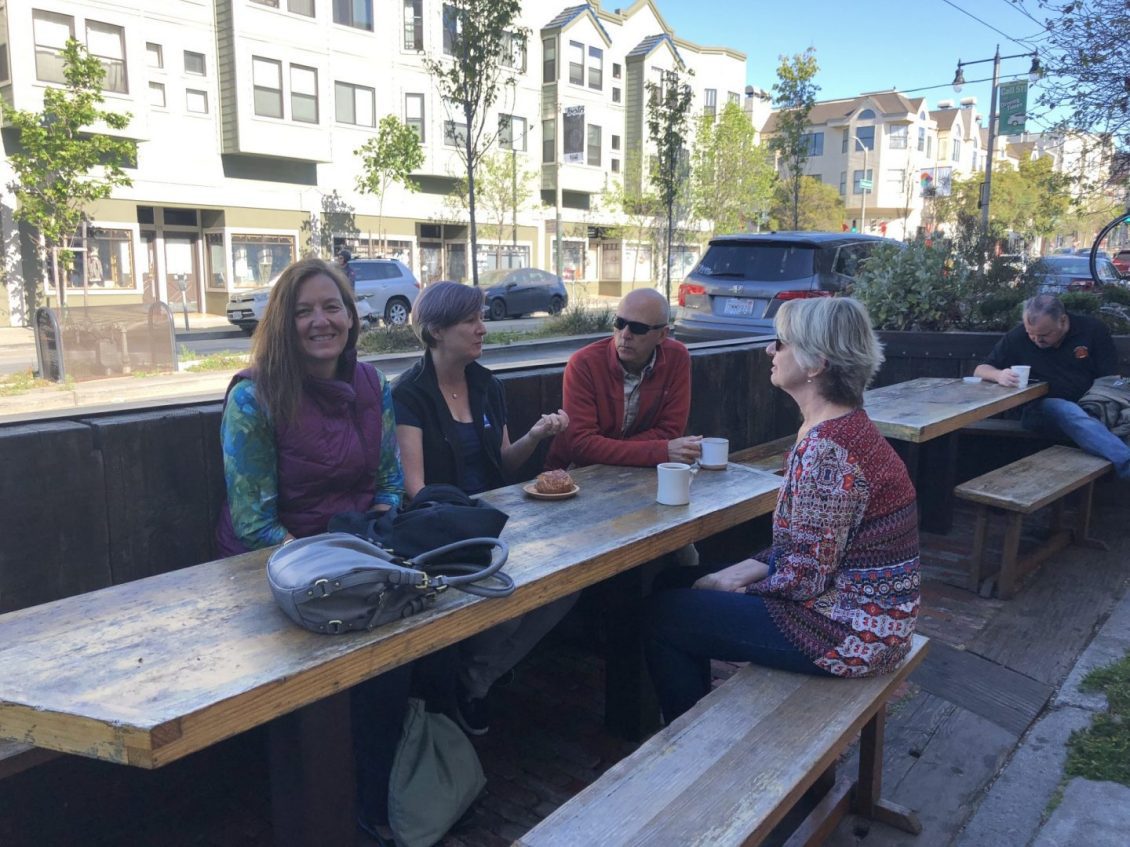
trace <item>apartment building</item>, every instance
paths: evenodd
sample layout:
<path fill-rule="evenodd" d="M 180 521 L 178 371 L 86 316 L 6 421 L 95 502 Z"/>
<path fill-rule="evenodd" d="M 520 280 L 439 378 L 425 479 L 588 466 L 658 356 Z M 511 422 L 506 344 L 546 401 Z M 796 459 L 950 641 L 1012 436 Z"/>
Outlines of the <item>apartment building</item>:
<path fill-rule="evenodd" d="M 423 281 L 470 278 L 467 213 L 449 198 L 464 170 L 456 149 L 465 127 L 439 94 L 422 61 L 449 53 L 460 24 L 442 0 L 155 0 L 141 4 L 116 0 L 34 0 L 0 5 L 0 94 L 18 109 L 39 110 L 46 87 L 63 82 L 60 50 L 70 36 L 84 43 L 106 68 L 106 108 L 133 115 L 123 134 L 139 142 L 133 185 L 90 207 L 86 234 L 76 234 L 77 261 L 65 287 L 94 303 L 167 301 L 176 309 L 222 313 L 230 292 L 263 285 L 298 255 L 348 246 L 357 256 L 392 255 L 406 261 Z M 509 62 L 514 78 L 491 108 L 500 128 L 497 147 L 512 157 L 515 173 L 537 172 L 537 183 L 507 234 L 479 238 L 479 265 L 556 267 L 559 240 L 565 277 L 614 294 L 635 280 L 653 280 L 654 259 L 645 245 L 624 240 L 615 228 L 622 218 L 600 198 L 612 181 L 623 178 L 627 156 L 646 155 L 646 85 L 661 82 L 664 70 L 692 71 L 696 110 L 708 111 L 740 99 L 745 80 L 745 54 L 723 47 L 703 47 L 678 38 L 650 0 L 611 12 L 590 4 L 567 6 L 548 0 L 526 0 L 517 24 L 529 33 L 524 50 L 516 41 Z M 416 175 L 419 193 L 392 188 L 382 202 L 355 188 L 360 166 L 356 153 L 385 114 L 397 115 L 419 133 L 426 161 Z M 12 196 L 0 203 L 0 223 L 5 244 L 26 243 L 7 252 L 0 311 L 16 324 L 29 321 L 22 279 L 36 273 L 32 251 L 11 218 Z M 46 291 L 52 303 L 58 295 L 51 280 Z"/>
<path fill-rule="evenodd" d="M 857 97 L 817 102 L 809 114 L 809 156 L 804 173 L 837 188 L 846 205 L 843 227 L 901 239 L 912 237 L 923 227 L 930 229 L 929 198 L 949 193 L 954 176 L 966 176 L 983 167 L 980 121 L 975 98 L 964 98 L 958 108 L 950 101 L 942 101 L 931 111 L 923 98 L 912 98 L 893 90 L 864 93 Z M 771 112 L 760 132 L 767 136 L 773 135 L 778 112 Z"/>

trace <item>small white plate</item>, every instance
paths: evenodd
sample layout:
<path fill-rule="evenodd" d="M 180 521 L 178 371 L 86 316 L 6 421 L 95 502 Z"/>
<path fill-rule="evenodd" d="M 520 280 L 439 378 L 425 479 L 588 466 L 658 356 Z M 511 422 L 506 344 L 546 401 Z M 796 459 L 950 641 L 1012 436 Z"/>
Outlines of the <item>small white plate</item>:
<path fill-rule="evenodd" d="M 536 490 L 536 483 L 530 483 L 522 487 L 523 491 L 529 496 L 534 499 L 547 500 L 559 500 L 571 498 L 579 492 L 580 488 L 575 483 L 571 491 L 556 493 L 543 493 Z"/>

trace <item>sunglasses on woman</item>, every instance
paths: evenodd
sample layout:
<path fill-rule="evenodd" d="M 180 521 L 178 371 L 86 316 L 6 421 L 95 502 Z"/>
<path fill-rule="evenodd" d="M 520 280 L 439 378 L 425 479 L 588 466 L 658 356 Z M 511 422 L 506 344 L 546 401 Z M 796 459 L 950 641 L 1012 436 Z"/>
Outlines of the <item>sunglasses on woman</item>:
<path fill-rule="evenodd" d="M 616 330 L 621 331 L 626 327 L 630 329 L 633 335 L 643 335 L 651 331 L 662 329 L 668 325 L 664 323 L 656 325 L 649 325 L 645 323 L 637 321 L 629 321 L 617 315 L 614 319 L 613 325 Z"/>

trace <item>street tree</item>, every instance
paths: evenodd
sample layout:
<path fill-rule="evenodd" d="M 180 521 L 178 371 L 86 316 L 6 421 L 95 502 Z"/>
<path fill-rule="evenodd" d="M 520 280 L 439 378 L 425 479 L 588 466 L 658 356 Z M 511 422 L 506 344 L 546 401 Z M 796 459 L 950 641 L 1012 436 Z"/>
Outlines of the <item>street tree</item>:
<path fill-rule="evenodd" d="M 521 9 L 521 0 L 445 0 L 443 7 L 443 56 L 439 58 L 424 57 L 423 62 L 444 102 L 448 119 L 445 126 L 445 138 L 456 145 L 465 168 L 467 205 L 471 243 L 470 264 L 473 284 L 478 285 L 476 217 L 476 173 L 479 162 L 491 147 L 500 132 L 492 109 L 504 86 L 516 87 L 517 75 L 525 65 L 527 30 L 516 25 Z"/>
<path fill-rule="evenodd" d="M 1068 216 L 1072 203 L 1069 178 L 1055 171 L 1050 156 L 1032 160 L 1021 160 L 1018 169 L 1002 163 L 993 170 L 993 202 L 990 208 L 990 236 L 999 239 L 1011 232 L 1021 236 L 1027 241 L 1051 235 L 1058 230 Z M 953 180 L 951 195 L 936 198 L 936 210 L 940 220 L 959 225 L 963 219 L 978 215 L 981 178 L 978 174 L 965 179 Z"/>
<path fill-rule="evenodd" d="M 484 237 L 495 242 L 496 266 L 502 268 L 501 262 L 504 242 L 516 243 L 517 216 L 531 200 L 538 172 L 519 166 L 518 157 L 512 152 L 495 150 L 481 158 L 478 176 L 478 199 L 483 219 L 480 229 Z M 466 193 L 461 196 L 466 201 Z"/>
<path fill-rule="evenodd" d="M 675 70 L 664 70 L 659 84 L 648 80 L 646 85 L 648 97 L 647 122 L 649 137 L 656 150 L 650 173 L 650 180 L 659 198 L 666 215 L 664 278 L 666 296 L 670 300 L 671 288 L 671 258 L 676 225 L 676 207 L 688 205 L 690 164 L 688 152 L 685 145 L 692 97 L 691 88 L 686 79 L 691 73 L 683 74 Z"/>
<path fill-rule="evenodd" d="M 772 203 L 777 177 L 770 149 L 757 143 L 757 136 L 750 120 L 736 103 L 727 103 L 716 121 L 706 114 L 700 120 L 693 157 L 692 175 L 694 212 L 698 218 L 711 223 L 714 233 L 729 233 L 749 230 L 755 221 L 760 223 L 760 213 L 768 210 Z"/>
<path fill-rule="evenodd" d="M 631 264 L 631 285 L 635 287 L 640 263 L 639 258 L 647 249 L 652 257 L 658 253 L 661 242 L 663 211 L 661 200 L 649 184 L 641 179 L 643 156 L 637 151 L 627 151 L 624 166 L 625 179 L 612 182 L 604 191 L 604 202 L 608 209 L 616 211 L 623 222 L 610 228 L 610 234 L 625 241 L 630 250 Z M 630 254 L 626 251 L 622 261 L 627 262 Z M 654 260 L 649 258 L 648 267 L 654 267 Z"/>
<path fill-rule="evenodd" d="M 1046 74 L 1040 85 L 1039 105 L 1050 110 L 1061 110 L 1065 115 L 1055 128 L 1083 131 L 1117 138 L 1123 147 L 1130 145 L 1130 53 L 1127 49 L 1126 35 L 1130 30 L 1130 6 L 1123 0 L 1036 0 L 1036 6 L 1043 14 L 1044 33 L 1040 37 L 1039 57 Z M 1011 0 L 1016 6 L 1025 7 L 1023 0 Z"/>
<path fill-rule="evenodd" d="M 811 138 L 808 120 L 809 114 L 815 103 L 816 94 L 821 89 L 813 81 L 818 71 L 814 48 L 809 47 L 802 53 L 791 56 L 780 56 L 776 82 L 772 85 L 773 105 L 779 110 L 770 146 L 779 155 L 786 182 L 791 187 L 792 207 L 792 229 L 799 229 L 801 192 L 805 165 L 809 157 Z"/>
<path fill-rule="evenodd" d="M 792 181 L 779 181 L 770 215 L 772 226 L 785 229 L 792 220 L 792 228 L 798 230 L 835 231 L 840 229 L 845 216 L 845 207 L 837 189 L 812 176 L 803 176 L 799 181 L 799 193 L 795 195 Z"/>
<path fill-rule="evenodd" d="M 376 195 L 378 202 L 378 234 L 381 241 L 381 253 L 385 253 L 387 246 L 386 235 L 383 226 L 383 203 L 388 189 L 397 183 L 410 192 L 418 192 L 419 186 L 411 176 L 412 172 L 418 170 L 424 164 L 424 156 L 418 133 L 394 115 L 390 114 L 381 118 L 376 135 L 368 140 L 354 152 L 361 160 L 361 170 L 356 183 L 359 191 Z"/>
<path fill-rule="evenodd" d="M 95 201 L 109 197 L 115 188 L 133 184 L 125 168 L 135 165 L 137 150 L 135 141 L 106 134 L 106 130 L 121 131 L 128 126 L 132 115 L 102 109 L 105 66 L 77 41 L 69 38 L 62 52 L 65 85 L 44 89 L 42 112 L 15 109 L 0 99 L 4 122 L 18 135 L 18 148 L 7 157 L 15 177 L 9 188 L 16 197 L 15 219 L 36 229 L 50 258 L 61 304 L 65 302 L 65 277 L 73 265 L 72 241 L 83 224 L 86 208 Z M 38 304 L 42 273 L 27 286 L 29 305 Z"/>
<path fill-rule="evenodd" d="M 343 236 L 347 238 L 354 238 L 361 233 L 355 221 L 355 208 L 341 197 L 336 189 L 329 194 L 322 196 L 320 202 L 320 211 L 312 211 L 300 227 L 305 243 L 305 255 L 324 258 L 333 257 L 334 236 Z"/>

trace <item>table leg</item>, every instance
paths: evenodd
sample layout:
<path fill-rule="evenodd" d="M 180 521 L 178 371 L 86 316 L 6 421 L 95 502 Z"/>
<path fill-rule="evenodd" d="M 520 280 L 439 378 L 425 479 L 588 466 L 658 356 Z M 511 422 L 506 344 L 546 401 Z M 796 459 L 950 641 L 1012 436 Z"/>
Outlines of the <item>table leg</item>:
<path fill-rule="evenodd" d="M 269 752 L 274 843 L 278 847 L 322 847 L 329 844 L 352 844 L 356 842 L 355 784 L 350 712 L 350 694 L 347 690 L 274 720 L 269 727 Z"/>
<path fill-rule="evenodd" d="M 648 673 L 644 656 L 643 600 L 648 595 L 654 575 L 667 563 L 664 558 L 632 569 L 609 579 L 601 586 L 606 634 L 605 657 L 605 727 L 615 735 L 630 740 L 641 740 L 660 727 L 658 703 Z"/>
<path fill-rule="evenodd" d="M 922 530 L 939 534 L 948 534 L 952 528 L 953 518 L 953 491 L 956 484 L 957 444 L 957 433 L 950 433 L 920 445 L 921 456 L 917 464 L 918 476 L 914 477 L 920 513 L 920 525 Z"/>

